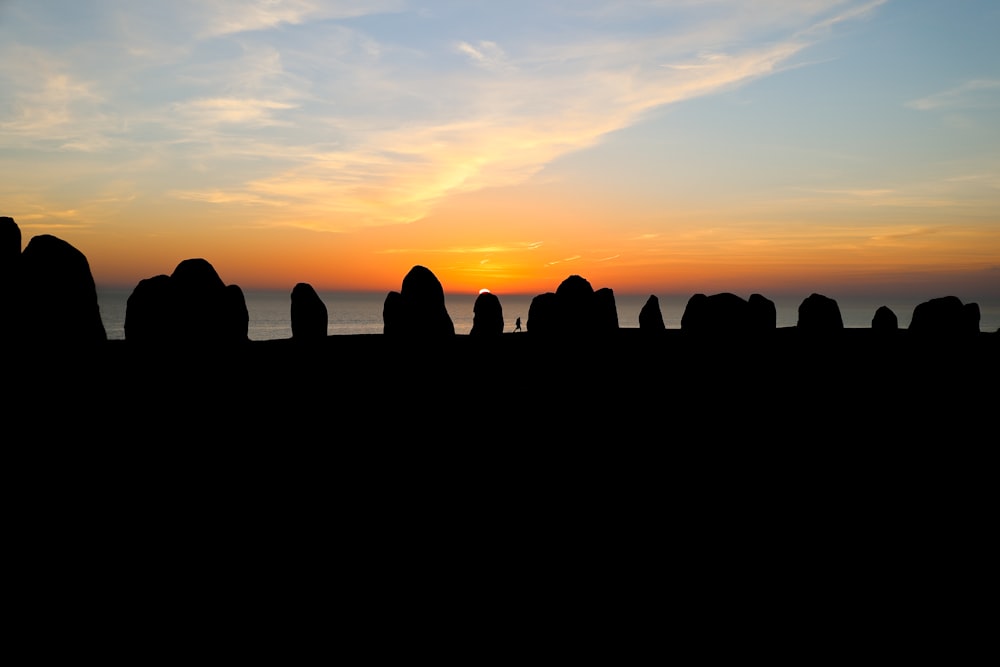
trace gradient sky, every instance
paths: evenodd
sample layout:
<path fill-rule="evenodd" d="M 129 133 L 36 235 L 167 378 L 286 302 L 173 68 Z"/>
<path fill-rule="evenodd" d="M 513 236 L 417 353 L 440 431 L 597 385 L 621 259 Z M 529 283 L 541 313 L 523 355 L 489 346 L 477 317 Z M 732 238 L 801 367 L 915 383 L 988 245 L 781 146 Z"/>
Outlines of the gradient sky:
<path fill-rule="evenodd" d="M 285 289 L 304 281 L 319 289 L 396 289 L 414 264 L 430 267 L 448 292 L 541 293 L 574 273 L 620 293 L 854 294 L 957 295 L 965 301 L 1000 301 L 1000 4 L 995 0 L 532 0 L 421 2 L 402 0 L 0 0 L 0 214 L 15 218 L 25 243 L 36 234 L 55 234 L 86 254 L 98 285 L 129 287 L 195 256 L 209 260 L 227 284 Z"/>

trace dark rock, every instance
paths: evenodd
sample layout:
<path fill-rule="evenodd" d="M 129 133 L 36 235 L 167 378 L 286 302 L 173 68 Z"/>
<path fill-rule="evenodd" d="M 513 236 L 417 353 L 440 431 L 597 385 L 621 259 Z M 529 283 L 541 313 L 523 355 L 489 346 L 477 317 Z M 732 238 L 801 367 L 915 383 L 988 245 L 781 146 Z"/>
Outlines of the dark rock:
<path fill-rule="evenodd" d="M 0 217 L 0 341 L 9 341 L 13 336 L 13 331 L 16 325 L 16 312 L 17 276 L 19 269 L 22 239 L 20 229 L 12 217 Z"/>
<path fill-rule="evenodd" d="M 918 334 L 929 335 L 950 335 L 978 333 L 979 329 L 980 314 L 978 304 L 964 304 L 957 296 L 949 295 L 922 302 L 915 307 L 908 330 Z"/>
<path fill-rule="evenodd" d="M 297 283 L 291 293 L 291 322 L 292 338 L 296 340 L 305 341 L 325 340 L 328 334 L 328 327 L 329 323 L 327 307 L 311 285 L 307 283 Z"/>
<path fill-rule="evenodd" d="M 383 333 L 386 335 L 398 335 L 404 331 L 402 295 L 396 291 L 389 291 L 383 304 Z"/>
<path fill-rule="evenodd" d="M 22 237 L 19 227 L 12 217 L 0 216 L 0 272 L 6 275 L 8 271 L 18 263 L 21 252 Z"/>
<path fill-rule="evenodd" d="M 972 302 L 963 304 L 962 323 L 962 331 L 968 333 L 973 334 L 980 332 L 980 325 L 981 315 L 978 303 Z"/>
<path fill-rule="evenodd" d="M 776 330 L 777 325 L 777 313 L 776 304 L 771 300 L 758 293 L 752 293 L 748 300 L 748 316 L 749 320 L 748 325 L 750 331 L 755 332 L 764 332 Z"/>
<path fill-rule="evenodd" d="M 594 331 L 597 325 L 594 298 L 594 291 L 589 281 L 578 275 L 570 275 L 557 288 L 555 293 L 557 297 L 556 303 L 558 320 L 557 324 L 560 334 L 580 334 Z"/>
<path fill-rule="evenodd" d="M 15 282 L 18 326 L 21 339 L 31 344 L 89 344 L 108 340 L 101 317 L 95 283 L 87 260 L 83 253 L 67 242 L 52 235 L 40 235 L 32 238 L 21 254 L 19 268 Z"/>
<path fill-rule="evenodd" d="M 221 325 L 222 329 L 221 334 L 224 341 L 236 342 L 249 340 L 249 314 L 243 291 L 238 285 L 232 284 L 225 286 L 224 301 L 224 316 Z"/>
<path fill-rule="evenodd" d="M 136 344 L 164 344 L 176 339 L 175 324 L 178 307 L 170 276 L 162 274 L 149 278 L 140 280 L 126 301 L 126 311 L 124 323 L 124 333 L 126 340 Z"/>
<path fill-rule="evenodd" d="M 529 306 L 528 318 L 526 324 L 526 331 L 535 335 L 549 336 L 558 333 L 558 296 L 553 292 L 547 292 L 534 296 Z"/>
<path fill-rule="evenodd" d="M 249 317 L 242 289 L 235 285 L 226 285 L 211 264 L 201 257 L 181 261 L 170 276 L 161 275 L 139 281 L 126 303 L 125 334 L 126 340 L 142 343 L 193 345 L 212 345 L 248 342 Z"/>
<path fill-rule="evenodd" d="M 695 293 L 688 299 L 681 317 L 681 330 L 686 332 L 698 334 L 708 331 L 708 296 L 703 293 Z"/>
<path fill-rule="evenodd" d="M 700 293 L 690 297 L 683 313 L 681 323 L 681 330 L 698 335 L 742 335 L 748 332 L 750 327 L 750 309 L 748 301 L 732 293 L 724 292 L 708 296 Z"/>
<path fill-rule="evenodd" d="M 843 321 L 838 303 L 833 299 L 824 295 L 813 293 L 800 304 L 798 311 L 797 329 L 804 332 L 821 334 L 839 331 L 844 329 Z"/>
<path fill-rule="evenodd" d="M 502 308 L 500 300 L 496 295 L 489 292 L 481 292 L 477 297 L 473 308 L 474 314 L 472 327 L 469 335 L 480 336 L 496 336 L 503 333 L 504 323 Z"/>
<path fill-rule="evenodd" d="M 638 321 L 640 330 L 647 331 L 663 331 L 666 329 L 657 295 L 650 295 L 639 312 Z"/>
<path fill-rule="evenodd" d="M 595 291 L 593 296 L 594 324 L 594 329 L 598 334 L 605 335 L 611 335 L 619 329 L 619 323 L 616 303 L 613 290 L 607 287 L 603 287 Z"/>
<path fill-rule="evenodd" d="M 443 287 L 433 272 L 424 266 L 416 265 L 404 277 L 398 298 L 388 294 L 383 310 L 384 333 L 412 338 L 437 338 L 455 335 L 454 324 L 447 310 Z"/>
<path fill-rule="evenodd" d="M 179 339 L 188 342 L 196 342 L 200 339 L 213 342 L 223 338 L 225 332 L 224 315 L 226 308 L 225 284 L 214 268 L 207 260 L 200 258 L 181 260 L 170 277 L 178 308 L 175 314 L 176 331 Z"/>
<path fill-rule="evenodd" d="M 876 331 L 893 332 L 898 330 L 898 319 L 895 313 L 889 308 L 883 305 L 876 309 L 871 324 L 871 328 Z"/>
<path fill-rule="evenodd" d="M 618 331 L 619 325 L 614 293 L 610 288 L 593 289 L 589 281 L 578 275 L 571 275 L 560 283 L 555 292 L 537 295 L 531 302 L 528 319 L 528 332 L 561 338 L 588 338 L 611 335 Z"/>

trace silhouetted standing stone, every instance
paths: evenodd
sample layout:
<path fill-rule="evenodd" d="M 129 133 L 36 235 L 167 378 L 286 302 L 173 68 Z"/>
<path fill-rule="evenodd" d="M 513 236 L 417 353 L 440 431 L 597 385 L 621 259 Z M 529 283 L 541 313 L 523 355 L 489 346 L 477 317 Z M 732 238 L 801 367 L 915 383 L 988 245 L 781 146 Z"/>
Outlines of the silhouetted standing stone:
<path fill-rule="evenodd" d="M 708 296 L 703 293 L 695 293 L 688 299 L 681 317 L 681 330 L 689 333 L 700 334 L 710 330 L 708 327 L 709 316 L 708 312 Z"/>
<path fill-rule="evenodd" d="M 474 311 L 473 324 L 469 334 L 476 336 L 496 336 L 503 333 L 504 323 L 501 303 L 497 296 L 489 292 L 481 292 L 476 298 L 473 309 Z"/>
<path fill-rule="evenodd" d="M 578 275 L 570 275 L 556 288 L 558 320 L 558 326 L 561 334 L 579 334 L 593 331 L 596 327 L 596 320 L 594 308 L 594 291 L 589 281 Z"/>
<path fill-rule="evenodd" d="M 238 285 L 231 284 L 225 286 L 223 316 L 221 335 L 222 340 L 236 342 L 249 340 L 249 312 L 246 305 L 244 293 Z"/>
<path fill-rule="evenodd" d="M 17 265 L 21 252 L 21 248 L 22 238 L 20 229 L 12 217 L 0 216 L 0 272 L 6 275 Z"/>
<path fill-rule="evenodd" d="M 195 342 L 200 340 L 214 341 L 222 338 L 224 329 L 223 319 L 225 296 L 225 284 L 209 262 L 201 258 L 181 260 L 171 275 L 171 283 L 176 293 L 176 302 L 179 308 L 175 315 L 178 336 L 181 340 Z"/>
<path fill-rule="evenodd" d="M 534 296 L 529 306 L 528 318 L 526 324 L 526 332 L 545 336 L 555 334 L 558 330 L 558 309 L 557 304 L 558 298 L 554 292 L 547 292 Z"/>
<path fill-rule="evenodd" d="M 387 296 L 383 309 L 384 333 L 409 337 L 429 338 L 453 336 L 455 333 L 454 324 L 446 308 L 444 290 L 439 280 L 427 267 L 416 265 L 405 275 L 398 298 L 391 291 Z"/>
<path fill-rule="evenodd" d="M 296 340 L 305 341 L 325 340 L 328 334 L 328 309 L 311 285 L 307 283 L 297 283 L 291 293 L 291 320 L 292 338 Z"/>
<path fill-rule="evenodd" d="M 126 303 L 125 333 L 126 340 L 142 343 L 199 344 L 226 344 L 248 342 L 249 315 L 242 290 L 236 285 L 227 286 L 207 260 L 198 257 L 181 261 L 170 276 L 158 276 L 140 281 Z"/>
<path fill-rule="evenodd" d="M 176 313 L 178 307 L 170 276 L 162 274 L 139 281 L 127 299 L 124 326 L 125 339 L 136 344 L 162 344 L 175 340 Z"/>
<path fill-rule="evenodd" d="M 12 337 L 13 323 L 12 318 L 16 316 L 17 277 L 20 261 L 22 239 L 20 230 L 13 218 L 2 216 L 0 220 L 0 341 L 7 341 Z"/>
<path fill-rule="evenodd" d="M 52 235 L 40 235 L 32 238 L 21 254 L 15 300 L 18 304 L 18 323 L 23 341 L 34 344 L 85 344 L 106 341 L 107 335 L 101 318 L 95 283 L 87 260 L 83 253 L 67 242 Z"/>
<path fill-rule="evenodd" d="M 752 293 L 748 300 L 748 305 L 749 329 L 753 332 L 761 332 L 772 331 L 777 328 L 777 312 L 775 303 L 771 300 L 758 293 Z"/>
<path fill-rule="evenodd" d="M 657 295 L 650 295 L 639 312 L 638 321 L 640 330 L 657 332 L 666 330 Z"/>
<path fill-rule="evenodd" d="M 965 304 L 956 296 L 945 296 L 928 300 L 917 305 L 914 310 L 908 330 L 919 334 L 938 335 L 950 335 L 974 333 L 979 333 L 980 314 L 978 304 Z"/>
<path fill-rule="evenodd" d="M 980 325 L 981 315 L 979 305 L 975 302 L 963 304 L 962 323 L 962 330 L 971 334 L 980 332 Z"/>
<path fill-rule="evenodd" d="M 844 326 L 838 303 L 834 299 L 813 292 L 809 297 L 803 300 L 798 309 L 798 315 L 797 328 L 801 331 L 812 333 L 827 333 L 842 330 Z"/>
<path fill-rule="evenodd" d="M 894 332 L 898 330 L 898 319 L 895 313 L 889 308 L 883 305 L 876 309 L 871 324 L 871 328 L 876 331 L 885 332 Z"/>
<path fill-rule="evenodd" d="M 750 307 L 748 301 L 732 293 L 724 292 L 707 296 L 701 293 L 692 295 L 687 304 L 681 320 L 681 330 L 700 335 L 742 335 L 750 330 Z"/>
<path fill-rule="evenodd" d="M 594 331 L 599 334 L 612 334 L 619 329 L 619 323 L 616 303 L 613 290 L 607 287 L 598 289 L 594 293 L 593 300 L 594 320 Z"/>
<path fill-rule="evenodd" d="M 578 275 L 571 275 L 562 281 L 555 292 L 540 294 L 533 298 L 529 311 L 527 329 L 529 333 L 560 337 L 587 338 L 615 333 L 619 327 L 617 311 L 613 290 L 604 288 L 594 291 L 589 281 Z"/>
<path fill-rule="evenodd" d="M 395 336 L 401 334 L 405 329 L 403 321 L 404 317 L 402 299 L 402 295 L 396 291 L 389 291 L 383 304 L 383 334 Z"/>

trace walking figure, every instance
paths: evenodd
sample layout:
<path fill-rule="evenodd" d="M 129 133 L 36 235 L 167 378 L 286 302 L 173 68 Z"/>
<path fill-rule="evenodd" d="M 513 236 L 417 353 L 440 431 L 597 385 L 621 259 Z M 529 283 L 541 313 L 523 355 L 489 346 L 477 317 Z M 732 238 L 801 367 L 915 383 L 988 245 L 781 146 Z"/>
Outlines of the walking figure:
<path fill-rule="evenodd" d="M 517 316 L 515 326 L 515 332 L 521 331 L 521 318 Z"/>

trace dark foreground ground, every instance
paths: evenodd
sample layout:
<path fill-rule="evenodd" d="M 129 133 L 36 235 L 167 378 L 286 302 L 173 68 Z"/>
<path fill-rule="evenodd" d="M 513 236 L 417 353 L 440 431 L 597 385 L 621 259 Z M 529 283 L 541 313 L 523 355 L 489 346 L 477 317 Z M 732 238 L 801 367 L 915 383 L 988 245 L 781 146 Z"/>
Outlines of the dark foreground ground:
<path fill-rule="evenodd" d="M 254 341 L 228 348 L 143 349 L 119 340 L 81 351 L 23 351 L 14 382 L 16 409 L 39 417 L 39 428 L 78 427 L 93 419 L 106 438 L 143 440 L 154 436 L 250 443 L 355 442 L 491 445 L 507 447 L 542 442 L 570 445 L 589 442 L 625 445 L 708 442 L 728 444 L 889 441 L 911 436 L 949 438 L 977 433 L 985 437 L 996 410 L 1000 334 L 990 332 L 952 338 L 916 337 L 903 330 L 888 335 L 867 329 L 847 329 L 825 336 L 806 335 L 790 327 L 759 338 L 695 337 L 675 329 L 652 335 L 638 329 L 621 329 L 612 337 L 566 340 L 541 339 L 529 333 L 509 333 L 489 339 L 460 335 L 444 340 L 400 340 L 380 335 L 332 336 L 309 345 L 293 340 Z"/>
<path fill-rule="evenodd" d="M 675 330 L 656 337 L 622 329 L 614 339 L 558 343 L 510 333 L 494 340 L 396 341 L 380 336 L 335 336 L 313 345 L 271 340 L 223 350 L 142 350 L 118 340 L 81 353 L 21 349 L 5 378 L 4 429 L 7 552 L 15 581 L 31 588 L 16 604 L 19 618 L 47 618 L 55 611 L 81 630 L 72 650 L 110 653 L 126 636 L 145 652 L 203 632 L 261 654 L 286 660 L 300 641 L 321 637 L 381 654 L 402 643 L 408 656 L 453 651 L 460 636 L 478 654 L 507 655 L 536 635 L 618 661 L 634 647 L 672 639 L 670 649 L 767 657 L 890 655 L 912 652 L 952 660 L 989 630 L 977 600 L 993 574 L 1000 337 L 992 333 L 948 341 L 852 330 L 819 339 L 782 329 L 763 339 L 694 340 Z"/>
<path fill-rule="evenodd" d="M 511 333 L 489 340 L 460 335 L 448 340 L 398 340 L 379 335 L 331 336 L 312 345 L 290 340 L 258 341 L 223 349 L 141 349 L 119 340 L 79 352 L 21 350 L 4 410 L 9 437 L 12 453 L 48 456 L 65 472 L 131 470 L 117 479 L 179 479 L 256 484 L 290 493 L 370 484 L 434 492 L 440 488 L 503 488 L 499 497 L 517 498 L 527 488 L 559 482 L 628 494 L 700 486 L 757 489 L 838 485 L 841 494 L 871 484 L 904 483 L 969 492 L 995 473 L 1000 371 L 1000 334 L 990 332 L 950 339 L 916 338 L 904 330 L 886 336 L 868 329 L 847 329 L 830 336 L 805 336 L 792 327 L 761 338 L 694 338 L 676 329 L 652 336 L 638 329 L 621 329 L 611 338 L 568 341 L 537 339 L 530 333 Z"/>

